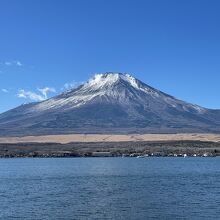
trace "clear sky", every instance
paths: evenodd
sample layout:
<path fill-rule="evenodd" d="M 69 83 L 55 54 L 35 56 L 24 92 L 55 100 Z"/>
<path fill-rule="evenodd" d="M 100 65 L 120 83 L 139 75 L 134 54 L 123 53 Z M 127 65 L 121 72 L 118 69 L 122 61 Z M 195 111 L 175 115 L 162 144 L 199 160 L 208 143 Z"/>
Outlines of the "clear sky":
<path fill-rule="evenodd" d="M 150 85 L 183 100 L 211 108 L 220 108 L 220 0 L 214 0 L 74 0 L 0 0 L 0 113 L 18 105 L 35 100 L 40 100 L 58 94 L 66 87 L 85 81 L 95 73 L 106 72 L 126 72 L 131 74 Z"/>

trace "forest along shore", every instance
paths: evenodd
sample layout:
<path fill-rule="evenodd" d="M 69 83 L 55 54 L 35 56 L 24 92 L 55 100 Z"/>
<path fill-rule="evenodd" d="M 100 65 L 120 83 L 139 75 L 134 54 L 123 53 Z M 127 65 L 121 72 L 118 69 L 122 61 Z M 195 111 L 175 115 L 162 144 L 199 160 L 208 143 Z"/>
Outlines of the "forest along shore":
<path fill-rule="evenodd" d="M 146 157 L 150 156 L 163 157 L 169 156 L 170 157 L 184 157 L 188 156 L 197 157 L 209 157 L 220 156 L 220 142 L 196 141 L 141 141 L 135 142 L 131 141 L 125 142 L 75 142 L 63 144 L 59 143 L 0 143 L 0 157 L 3 158 L 26 157 L 91 157 Z"/>

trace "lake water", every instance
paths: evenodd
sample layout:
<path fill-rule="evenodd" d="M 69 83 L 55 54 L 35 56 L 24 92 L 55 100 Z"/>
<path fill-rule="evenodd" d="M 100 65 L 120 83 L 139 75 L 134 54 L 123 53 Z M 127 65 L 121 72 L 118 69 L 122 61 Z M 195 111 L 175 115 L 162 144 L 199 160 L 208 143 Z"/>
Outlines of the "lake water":
<path fill-rule="evenodd" d="M 43 159 L 21 158 L 23 159 L 0 159 L 0 219 L 87 219 L 191 219 L 220 219 L 220 158 L 143 158 L 139 159 L 135 158 L 67 158 L 57 159 L 53 158 Z"/>

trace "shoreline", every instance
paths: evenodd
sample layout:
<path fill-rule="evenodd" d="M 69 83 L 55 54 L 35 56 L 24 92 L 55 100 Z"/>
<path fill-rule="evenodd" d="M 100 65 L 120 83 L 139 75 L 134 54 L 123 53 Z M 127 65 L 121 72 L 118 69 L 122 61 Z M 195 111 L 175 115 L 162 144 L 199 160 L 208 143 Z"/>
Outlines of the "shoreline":
<path fill-rule="evenodd" d="M 31 157 L 48 158 L 55 157 L 53 158 L 64 157 L 185 157 L 211 157 L 220 156 L 220 142 L 189 141 L 145 141 L 133 142 L 129 141 L 130 142 L 75 142 L 66 144 L 54 143 L 0 143 L 0 158 L 18 158 Z"/>
<path fill-rule="evenodd" d="M 66 156 L 56 157 L 50 156 L 52 157 L 0 157 L 0 161 L 2 159 L 34 159 L 32 158 L 37 159 L 51 159 L 49 158 L 54 159 L 52 158 L 60 159 L 58 158 L 62 159 L 63 158 L 70 159 L 85 158 L 83 159 L 90 158 L 107 158 L 105 159 L 110 158 L 127 158 L 132 159 L 130 158 L 135 158 L 139 159 L 139 157 L 125 157 L 121 156 L 121 157 L 119 156 L 115 157 L 117 156 L 105 157 L 74 157 Z M 182 159 L 191 158 L 220 158 L 220 156 L 205 156 L 207 157 L 199 156 L 194 157 L 192 156 L 182 157 L 166 156 L 152 156 L 148 157 L 141 157 L 141 159 L 159 158 L 184 158 Z"/>

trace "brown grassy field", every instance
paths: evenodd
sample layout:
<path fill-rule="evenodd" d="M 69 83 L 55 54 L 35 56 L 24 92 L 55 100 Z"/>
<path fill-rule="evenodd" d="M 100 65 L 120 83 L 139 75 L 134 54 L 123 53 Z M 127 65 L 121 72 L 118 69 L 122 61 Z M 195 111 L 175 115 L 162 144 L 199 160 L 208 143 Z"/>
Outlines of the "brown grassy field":
<path fill-rule="evenodd" d="M 188 134 L 180 133 L 178 134 L 144 134 L 114 135 L 92 134 L 80 134 L 58 135 L 36 136 L 14 137 L 1 137 L 0 139 L 0 143 L 25 143 L 29 142 L 29 143 L 33 142 L 42 143 L 59 143 L 64 144 L 74 142 L 122 142 L 133 141 L 133 142 L 150 141 L 201 141 L 220 142 L 220 134 L 204 134 L 194 133 Z"/>

